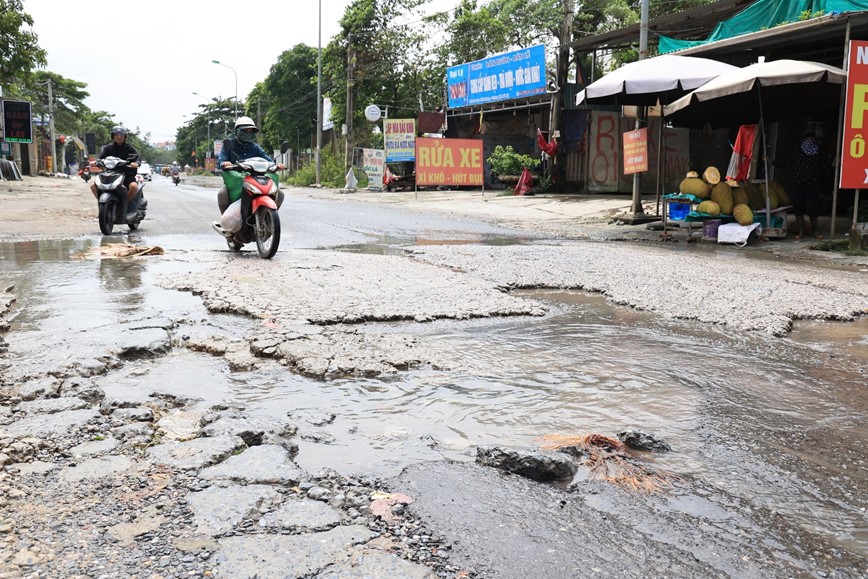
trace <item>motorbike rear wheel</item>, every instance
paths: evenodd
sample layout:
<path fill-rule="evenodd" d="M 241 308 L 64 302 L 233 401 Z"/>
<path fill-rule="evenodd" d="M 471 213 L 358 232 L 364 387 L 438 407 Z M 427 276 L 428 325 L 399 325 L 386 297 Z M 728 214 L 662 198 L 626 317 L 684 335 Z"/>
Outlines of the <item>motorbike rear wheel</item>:
<path fill-rule="evenodd" d="M 99 224 L 101 232 L 105 235 L 111 235 L 113 230 L 117 208 L 117 201 L 114 199 L 109 199 L 105 204 L 101 203 L 99 206 Z"/>
<path fill-rule="evenodd" d="M 255 238 L 259 255 L 264 259 L 271 259 L 276 253 L 279 245 L 281 232 L 279 215 L 276 210 L 262 206 L 255 212 Z"/>

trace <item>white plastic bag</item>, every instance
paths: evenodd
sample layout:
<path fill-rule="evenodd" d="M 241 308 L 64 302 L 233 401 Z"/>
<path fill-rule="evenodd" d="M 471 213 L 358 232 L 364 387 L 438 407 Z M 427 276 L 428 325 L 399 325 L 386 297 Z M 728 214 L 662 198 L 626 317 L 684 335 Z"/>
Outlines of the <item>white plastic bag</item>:
<path fill-rule="evenodd" d="M 358 186 L 358 181 L 354 174 L 352 166 L 350 168 L 345 176 L 346 182 L 346 189 L 354 189 Z"/>
<path fill-rule="evenodd" d="M 232 203 L 221 216 L 221 226 L 224 231 L 234 233 L 240 230 L 242 226 L 241 203 L 241 199 L 239 199 Z"/>

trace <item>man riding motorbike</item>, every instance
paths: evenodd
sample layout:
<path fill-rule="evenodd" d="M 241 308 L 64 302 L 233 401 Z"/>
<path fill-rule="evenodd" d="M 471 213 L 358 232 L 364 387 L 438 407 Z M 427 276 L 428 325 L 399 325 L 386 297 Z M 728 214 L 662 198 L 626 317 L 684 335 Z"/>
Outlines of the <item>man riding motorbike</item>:
<path fill-rule="evenodd" d="M 112 143 L 102 147 L 97 157 L 99 159 L 104 159 L 111 156 L 130 161 L 132 162 L 126 167 L 126 174 L 124 180 L 124 185 L 128 190 L 128 202 L 131 202 L 136 197 L 138 190 L 138 184 L 136 180 L 136 175 L 140 160 L 139 154 L 133 146 L 126 142 L 126 129 L 118 125 L 111 128 L 111 133 Z M 145 210 L 147 207 L 147 201 L 141 196 L 138 209 Z M 90 187 L 95 198 L 99 199 L 96 181 Z"/>
<path fill-rule="evenodd" d="M 250 117 L 242 116 L 235 121 L 235 134 L 231 139 L 233 143 L 231 158 L 227 150 L 222 149 L 216 164 L 224 170 L 239 160 L 255 157 L 261 157 L 273 162 L 273 158 L 269 155 L 254 141 L 259 130 Z M 219 190 L 217 197 L 219 210 L 221 215 L 225 212 L 229 205 L 229 192 L 225 184 Z M 284 193 L 278 189 L 276 203 L 279 209 L 284 199 Z M 215 221 L 213 225 L 216 230 L 222 234 L 223 230 L 219 222 Z M 278 170 L 286 169 L 285 165 L 278 163 Z"/>

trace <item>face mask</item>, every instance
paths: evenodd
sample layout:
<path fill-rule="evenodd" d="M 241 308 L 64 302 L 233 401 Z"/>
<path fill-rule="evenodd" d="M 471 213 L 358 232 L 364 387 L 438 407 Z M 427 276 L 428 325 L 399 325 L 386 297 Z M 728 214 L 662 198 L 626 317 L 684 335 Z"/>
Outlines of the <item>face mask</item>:
<path fill-rule="evenodd" d="M 243 131 L 238 131 L 237 136 L 240 141 L 246 143 L 250 143 L 256 140 L 256 132 Z"/>

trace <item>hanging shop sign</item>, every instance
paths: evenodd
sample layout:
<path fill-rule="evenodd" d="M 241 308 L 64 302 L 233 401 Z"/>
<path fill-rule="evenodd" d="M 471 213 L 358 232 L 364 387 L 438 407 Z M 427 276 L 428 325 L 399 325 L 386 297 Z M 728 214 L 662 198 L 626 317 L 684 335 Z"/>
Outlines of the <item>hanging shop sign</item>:
<path fill-rule="evenodd" d="M 850 41 L 845 116 L 843 131 L 843 142 L 839 188 L 868 189 L 868 121 L 868 75 L 868 41 Z"/>
<path fill-rule="evenodd" d="M 643 128 L 623 133 L 623 146 L 624 150 L 623 155 L 623 173 L 627 175 L 644 172 L 648 171 L 648 160 L 647 129 Z"/>
<path fill-rule="evenodd" d="M 384 139 L 386 154 L 386 162 L 392 162 L 413 161 L 415 158 L 415 119 L 384 119 Z"/>
<path fill-rule="evenodd" d="M 521 98 L 546 93 L 545 49 L 543 44 L 533 47 L 493 56 L 480 60 L 447 68 L 448 108 L 454 108 Z"/>
<path fill-rule="evenodd" d="M 482 140 L 466 139 L 416 138 L 416 185 L 470 186 L 483 187 L 483 144 Z"/>

